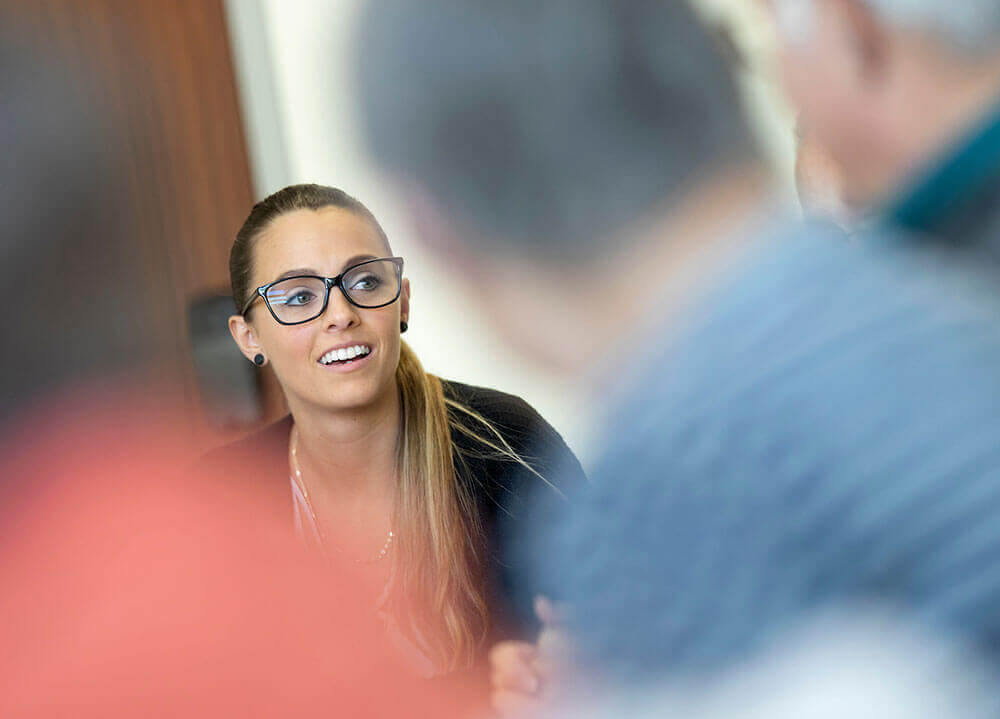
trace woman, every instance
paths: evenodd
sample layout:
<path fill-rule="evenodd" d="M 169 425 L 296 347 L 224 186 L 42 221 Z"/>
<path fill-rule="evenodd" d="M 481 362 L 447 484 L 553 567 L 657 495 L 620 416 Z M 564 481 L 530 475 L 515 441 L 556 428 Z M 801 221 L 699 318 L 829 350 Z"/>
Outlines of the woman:
<path fill-rule="evenodd" d="M 288 512 L 301 536 L 325 555 L 356 563 L 365 589 L 384 623 L 385 636 L 426 676 L 473 666 L 492 642 L 518 632 L 512 604 L 516 563 L 503 549 L 529 509 L 561 494 L 548 480 L 571 483 L 584 477 L 579 464 L 556 432 L 520 398 L 440 379 L 426 373 L 402 337 L 410 317 L 410 287 L 379 223 L 361 203 L 336 188 L 296 184 L 256 204 L 237 236 L 230 259 L 232 289 L 238 313 L 229 319 L 231 333 L 248 361 L 272 367 L 287 399 L 290 415 L 255 435 L 215 453 L 215 459 L 260 457 L 257 481 L 273 488 L 278 510 Z M 537 492 L 543 500 L 527 502 L 528 492 Z"/>

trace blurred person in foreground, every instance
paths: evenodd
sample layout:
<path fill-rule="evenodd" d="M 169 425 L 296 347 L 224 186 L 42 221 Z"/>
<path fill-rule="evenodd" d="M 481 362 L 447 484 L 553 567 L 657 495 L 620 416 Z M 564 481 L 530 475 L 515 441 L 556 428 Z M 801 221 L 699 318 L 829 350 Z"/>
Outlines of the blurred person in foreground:
<path fill-rule="evenodd" d="M 7 303 L 0 370 L 0 648 L 0 714 L 5 717 L 216 716 L 330 716 L 331 709 L 349 716 L 384 716 L 424 710 L 451 716 L 464 706 L 462 690 L 437 697 L 413 682 L 378 647 L 351 584 L 327 583 L 287 529 L 287 517 L 269 520 L 264 497 L 241 485 L 238 491 L 193 472 L 188 465 L 194 451 L 175 389 L 155 379 L 157 338 L 144 329 L 145 293 L 132 261 L 143 238 L 126 236 L 120 219 L 127 214 L 110 125 L 102 107 L 93 104 L 98 78 L 41 60 L 27 36 L 14 41 L 0 36 L 0 111 L 2 224 L 0 228 L 0 278 Z"/>
<path fill-rule="evenodd" d="M 951 243 L 884 230 L 852 245 L 822 229 L 788 222 L 770 196 L 770 180 L 748 131 L 730 75 L 690 9 L 683 2 L 591 0 L 476 3 L 456 0 L 393 0 L 369 5 L 359 38 L 362 109 L 373 153 L 394 177 L 426 242 L 450 258 L 504 327 L 533 357 L 590 378 L 607 402 L 607 445 L 591 471 L 593 486 L 567 520 L 532 546 L 539 571 L 562 583 L 569 604 L 568 625 L 583 670 L 626 685 L 714 676 L 755 655 L 813 613 L 841 603 L 884 603 L 897 617 L 969 644 L 994 664 L 1000 659 L 1000 524 L 1000 458 L 994 441 L 1000 430 L 1000 295 L 978 252 L 957 252 Z M 508 712 L 535 706 L 551 680 L 539 645 L 495 655 L 494 702 Z"/>

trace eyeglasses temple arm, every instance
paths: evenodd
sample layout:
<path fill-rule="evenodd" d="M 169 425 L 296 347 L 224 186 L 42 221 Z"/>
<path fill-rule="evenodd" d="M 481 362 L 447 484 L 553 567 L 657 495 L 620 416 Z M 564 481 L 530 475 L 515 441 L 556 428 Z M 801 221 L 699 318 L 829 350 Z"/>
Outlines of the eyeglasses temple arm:
<path fill-rule="evenodd" d="M 255 302 L 258 297 L 264 297 L 263 291 L 264 287 L 258 287 L 253 294 L 253 295 L 245 304 L 242 309 L 240 313 L 241 316 L 245 315 L 250 306 Z"/>

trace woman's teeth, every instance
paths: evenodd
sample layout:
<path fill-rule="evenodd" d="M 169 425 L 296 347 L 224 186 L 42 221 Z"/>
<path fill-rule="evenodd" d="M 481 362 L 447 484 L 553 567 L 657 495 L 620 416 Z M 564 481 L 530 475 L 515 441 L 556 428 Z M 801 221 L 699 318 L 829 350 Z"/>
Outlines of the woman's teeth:
<path fill-rule="evenodd" d="M 327 365 L 337 361 L 342 361 L 351 360 L 369 354 L 371 351 L 370 347 L 363 345 L 356 345 L 350 347 L 342 348 L 330 351 L 320 358 L 320 363 Z"/>

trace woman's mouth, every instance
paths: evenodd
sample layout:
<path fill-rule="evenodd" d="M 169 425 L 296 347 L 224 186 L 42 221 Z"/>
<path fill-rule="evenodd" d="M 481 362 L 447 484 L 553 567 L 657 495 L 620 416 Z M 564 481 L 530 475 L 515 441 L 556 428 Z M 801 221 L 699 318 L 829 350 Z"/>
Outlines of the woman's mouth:
<path fill-rule="evenodd" d="M 321 357 L 318 361 L 322 366 L 337 368 L 341 367 L 346 368 L 358 364 L 370 355 L 372 351 L 370 346 L 363 344 L 356 344 L 356 345 L 334 349 L 329 351 Z"/>

